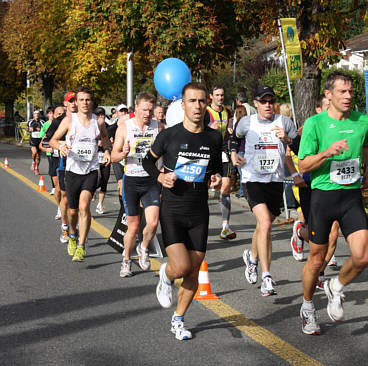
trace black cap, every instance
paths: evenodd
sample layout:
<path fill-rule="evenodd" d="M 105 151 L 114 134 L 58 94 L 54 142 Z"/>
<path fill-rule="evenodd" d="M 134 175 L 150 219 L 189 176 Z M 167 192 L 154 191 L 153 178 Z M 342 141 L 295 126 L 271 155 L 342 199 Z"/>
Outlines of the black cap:
<path fill-rule="evenodd" d="M 264 97 L 266 95 L 270 95 L 274 97 L 275 97 L 275 93 L 272 87 L 265 85 L 261 86 L 259 86 L 256 91 L 255 98 L 256 99 L 260 99 Z"/>
<path fill-rule="evenodd" d="M 96 115 L 101 114 L 107 115 L 106 114 L 105 109 L 102 107 L 97 107 L 95 111 L 95 113 Z"/>

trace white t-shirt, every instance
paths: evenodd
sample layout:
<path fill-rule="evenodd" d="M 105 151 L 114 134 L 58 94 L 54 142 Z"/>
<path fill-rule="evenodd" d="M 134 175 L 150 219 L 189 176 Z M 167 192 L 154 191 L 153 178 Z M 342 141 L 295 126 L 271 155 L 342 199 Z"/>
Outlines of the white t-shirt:
<path fill-rule="evenodd" d="M 242 183 L 248 182 L 261 182 L 265 183 L 272 182 L 282 182 L 284 178 L 284 165 L 286 145 L 283 141 L 276 137 L 275 133 L 272 129 L 276 126 L 283 128 L 290 138 L 296 137 L 297 133 L 295 126 L 291 120 L 284 116 L 275 114 L 273 120 L 263 120 L 256 115 L 243 117 L 238 124 L 235 132 L 237 137 L 245 137 L 245 150 L 244 157 L 246 164 L 241 167 L 242 171 Z"/>

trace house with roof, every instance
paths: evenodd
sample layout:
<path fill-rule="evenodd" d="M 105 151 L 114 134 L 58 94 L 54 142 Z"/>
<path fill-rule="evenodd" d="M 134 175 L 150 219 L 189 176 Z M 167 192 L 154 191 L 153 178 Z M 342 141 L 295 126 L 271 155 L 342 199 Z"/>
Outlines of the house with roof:
<path fill-rule="evenodd" d="M 363 72 L 364 66 L 368 69 L 368 32 L 365 32 L 350 39 L 345 42 L 345 49 L 340 51 L 342 57 L 339 62 L 333 66 L 350 70 L 355 70 Z"/>

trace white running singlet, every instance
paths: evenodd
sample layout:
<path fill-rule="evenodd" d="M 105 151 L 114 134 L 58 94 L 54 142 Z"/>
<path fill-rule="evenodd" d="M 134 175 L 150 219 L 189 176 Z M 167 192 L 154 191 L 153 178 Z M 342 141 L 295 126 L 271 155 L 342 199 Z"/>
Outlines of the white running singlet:
<path fill-rule="evenodd" d="M 97 140 L 100 133 L 97 121 L 96 115 L 92 114 L 92 118 L 88 127 L 84 127 L 80 122 L 76 113 L 72 113 L 72 126 L 66 137 L 66 144 L 72 147 L 67 157 L 66 167 L 66 171 L 70 171 L 77 174 L 84 175 L 99 169 L 98 153 Z"/>
<path fill-rule="evenodd" d="M 149 125 L 145 125 L 143 132 L 135 122 L 135 117 L 126 121 L 126 125 L 127 133 L 126 141 L 129 141 L 130 151 L 126 159 L 125 173 L 127 176 L 142 177 L 148 177 L 149 175 L 144 169 L 142 165 L 143 159 L 149 150 L 156 137 L 158 133 L 158 124 L 157 120 L 151 120 Z"/>

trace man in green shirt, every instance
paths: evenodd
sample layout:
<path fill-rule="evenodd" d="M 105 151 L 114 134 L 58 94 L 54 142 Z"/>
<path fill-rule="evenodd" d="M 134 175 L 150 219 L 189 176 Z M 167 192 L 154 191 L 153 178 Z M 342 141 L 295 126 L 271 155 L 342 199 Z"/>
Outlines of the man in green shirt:
<path fill-rule="evenodd" d="M 368 263 L 368 223 L 362 202 L 361 189 L 361 177 L 365 188 L 368 182 L 365 168 L 368 160 L 368 116 L 350 110 L 353 92 L 353 84 L 350 76 L 340 71 L 335 71 L 328 76 L 325 83 L 325 95 L 329 100 L 329 106 L 327 110 L 306 120 L 304 127 L 298 156 L 300 173 L 310 172 L 312 193 L 309 221 L 309 239 L 310 253 L 307 261 L 303 269 L 302 278 L 304 293 L 304 298 L 300 313 L 302 321 L 302 331 L 307 334 L 320 334 L 320 328 L 318 324 L 312 299 L 319 271 L 323 263 L 327 251 L 329 235 L 332 223 L 337 220 L 350 248 L 351 256 L 342 267 L 338 275 L 324 283 L 324 289 L 328 299 L 327 311 L 330 318 L 335 322 L 343 320 L 343 309 L 342 302 L 344 298 L 343 288 L 361 273 Z"/>

